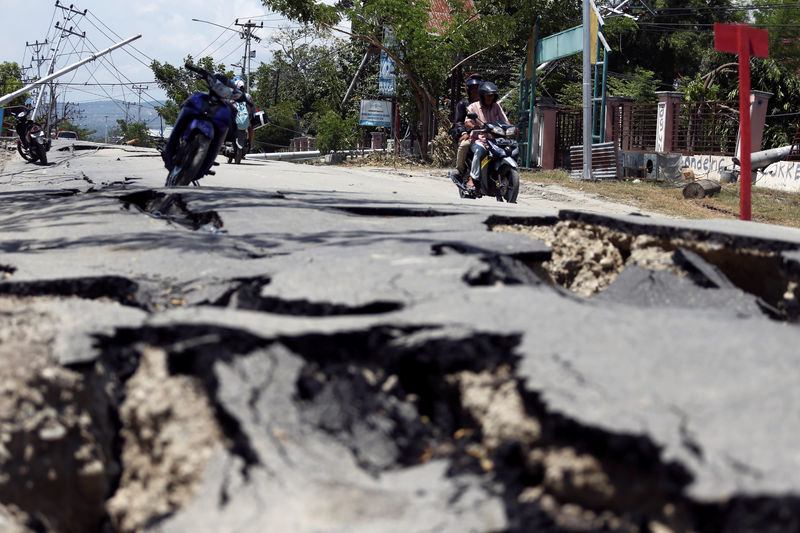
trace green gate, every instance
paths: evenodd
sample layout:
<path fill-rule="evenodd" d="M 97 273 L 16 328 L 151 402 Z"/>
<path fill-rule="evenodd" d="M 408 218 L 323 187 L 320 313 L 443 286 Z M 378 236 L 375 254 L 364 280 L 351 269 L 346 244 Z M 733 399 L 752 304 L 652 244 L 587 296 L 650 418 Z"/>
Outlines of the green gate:
<path fill-rule="evenodd" d="M 533 124 L 535 100 L 536 71 L 539 65 L 578 53 L 583 51 L 583 26 L 580 25 L 542 39 L 538 39 L 540 15 L 534 26 L 527 48 L 528 52 L 526 61 L 522 65 L 520 76 L 519 114 L 521 125 L 521 166 L 530 167 L 531 146 L 533 141 Z M 602 34 L 603 20 L 592 4 L 592 32 L 595 36 L 592 62 L 594 66 L 594 76 L 592 106 L 592 143 L 604 142 L 605 134 L 605 106 L 607 85 L 606 81 L 610 49 Z"/>

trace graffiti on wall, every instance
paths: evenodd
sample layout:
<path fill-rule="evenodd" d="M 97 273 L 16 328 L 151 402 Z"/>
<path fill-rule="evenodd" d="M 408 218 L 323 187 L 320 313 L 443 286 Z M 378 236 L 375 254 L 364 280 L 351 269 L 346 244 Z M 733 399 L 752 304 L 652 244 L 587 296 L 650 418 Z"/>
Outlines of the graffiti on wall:
<path fill-rule="evenodd" d="M 667 102 L 658 102 L 657 117 L 656 140 L 655 150 L 658 152 L 663 152 L 664 150 L 666 131 L 666 118 Z"/>
<path fill-rule="evenodd" d="M 682 166 L 692 168 L 696 177 L 705 177 L 713 179 L 719 179 L 719 173 L 722 171 L 732 170 L 736 168 L 733 163 L 732 157 L 726 156 L 698 155 L 687 155 L 682 157 Z"/>
<path fill-rule="evenodd" d="M 756 186 L 785 191 L 790 192 L 800 192 L 800 162 L 779 161 L 766 167 L 763 172 L 758 173 L 756 179 Z"/>

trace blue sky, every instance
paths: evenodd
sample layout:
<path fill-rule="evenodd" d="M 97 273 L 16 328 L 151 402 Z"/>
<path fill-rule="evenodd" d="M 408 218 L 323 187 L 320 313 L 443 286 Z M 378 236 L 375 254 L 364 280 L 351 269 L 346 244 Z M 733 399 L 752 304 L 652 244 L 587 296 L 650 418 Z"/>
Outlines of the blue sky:
<path fill-rule="evenodd" d="M 69 36 L 60 48 L 65 56 L 58 58 L 57 69 L 87 56 L 90 49 L 94 51 L 109 47 L 115 42 L 140 33 L 141 38 L 133 42 L 129 54 L 120 49 L 108 55 L 109 61 L 97 60 L 60 79 L 70 84 L 66 98 L 78 102 L 117 98 L 132 100 L 134 94 L 129 87 L 96 84 L 104 83 L 151 83 L 153 76 L 147 65 L 151 59 L 179 65 L 188 53 L 198 57 L 210 54 L 217 61 L 230 65 L 239 61 L 244 53 L 244 41 L 236 33 L 214 25 L 191 21 L 196 18 L 226 27 L 232 26 L 236 18 L 265 24 L 256 34 L 262 38 L 262 43 L 253 45 L 256 52 L 253 68 L 270 57 L 270 36 L 289 24 L 285 19 L 268 11 L 259 0 L 201 0 L 169 1 L 133 0 L 129 1 L 61 0 L 61 5 L 68 6 L 74 2 L 74 9 L 81 11 L 88 9 L 87 16 L 77 16 L 61 25 L 86 34 L 86 39 Z M 4 19 L 3 30 L 0 34 L 0 61 L 14 61 L 24 66 L 31 65 L 32 48 L 26 48 L 25 44 L 43 40 L 58 33 L 54 26 L 57 21 L 63 21 L 62 10 L 55 7 L 55 0 L 0 0 L 0 8 Z M 152 82 L 142 99 L 162 99 L 165 95 Z M 124 76 L 113 73 L 112 63 Z M 95 84 L 87 86 L 74 85 L 83 83 Z"/>

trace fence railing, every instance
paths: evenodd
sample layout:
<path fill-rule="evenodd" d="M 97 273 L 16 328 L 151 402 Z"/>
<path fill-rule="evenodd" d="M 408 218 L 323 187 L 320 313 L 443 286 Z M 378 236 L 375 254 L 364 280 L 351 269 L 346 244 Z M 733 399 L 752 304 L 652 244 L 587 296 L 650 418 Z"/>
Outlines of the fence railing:
<path fill-rule="evenodd" d="M 627 151 L 654 151 L 656 147 L 657 125 L 657 103 L 628 103 L 618 107 L 614 114 L 613 131 L 614 138 L 617 142 L 620 149 Z"/>
<path fill-rule="evenodd" d="M 556 120 L 556 129 L 555 152 L 554 162 L 557 168 L 570 168 L 570 146 L 572 146 L 583 143 L 583 118 L 581 109 L 571 109 L 567 110 L 561 110 L 557 113 Z"/>
<path fill-rule="evenodd" d="M 800 129 L 799 127 L 792 141 L 792 147 L 789 154 L 786 159 L 789 161 L 800 161 Z"/>
<path fill-rule="evenodd" d="M 672 151 L 688 155 L 695 154 L 720 155 L 735 155 L 739 124 L 738 101 L 707 101 L 705 102 L 681 102 L 676 104 L 673 112 Z"/>

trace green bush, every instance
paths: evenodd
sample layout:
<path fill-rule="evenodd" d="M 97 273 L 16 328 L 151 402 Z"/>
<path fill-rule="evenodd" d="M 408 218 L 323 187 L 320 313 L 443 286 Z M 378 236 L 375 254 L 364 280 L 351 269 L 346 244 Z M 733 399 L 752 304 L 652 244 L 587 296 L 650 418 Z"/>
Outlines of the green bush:
<path fill-rule="evenodd" d="M 316 123 L 316 147 L 322 154 L 326 154 L 339 151 L 350 148 L 355 147 L 359 135 L 357 119 L 354 115 L 343 119 L 336 111 L 329 111 L 319 117 Z"/>

